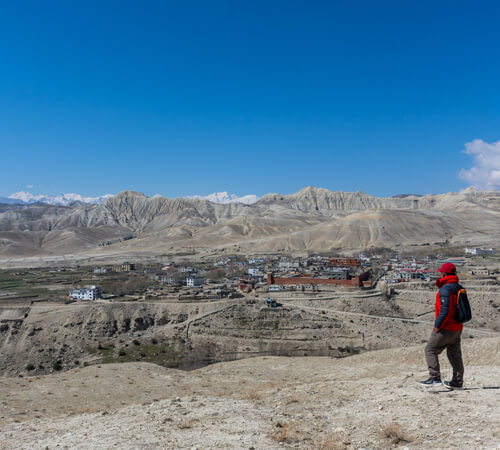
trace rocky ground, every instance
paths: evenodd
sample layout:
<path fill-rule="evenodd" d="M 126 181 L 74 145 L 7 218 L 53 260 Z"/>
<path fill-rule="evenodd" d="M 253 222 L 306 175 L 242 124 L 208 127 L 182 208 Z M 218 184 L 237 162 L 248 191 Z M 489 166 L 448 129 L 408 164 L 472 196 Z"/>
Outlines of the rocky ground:
<path fill-rule="evenodd" d="M 293 358 L 261 357 L 216 364 L 189 373 L 145 363 L 129 363 L 92 366 L 49 375 L 19 378 L 0 378 L 0 448 L 10 449 L 95 448 L 143 449 L 164 448 L 240 448 L 245 449 L 302 448 L 325 449 L 358 448 L 500 448 L 500 337 L 467 340 L 464 345 L 466 391 L 419 387 L 418 381 L 426 377 L 422 346 L 382 350 L 340 359 L 324 357 Z M 443 355 L 443 373 L 449 378 L 450 369 Z"/>

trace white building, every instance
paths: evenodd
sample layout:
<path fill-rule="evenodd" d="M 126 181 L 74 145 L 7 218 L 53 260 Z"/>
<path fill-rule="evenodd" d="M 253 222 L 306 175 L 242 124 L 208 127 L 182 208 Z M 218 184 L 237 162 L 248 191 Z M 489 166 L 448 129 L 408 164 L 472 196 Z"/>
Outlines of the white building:
<path fill-rule="evenodd" d="M 268 288 L 268 292 L 281 291 L 281 286 L 277 285 L 270 285 Z"/>
<path fill-rule="evenodd" d="M 494 254 L 494 249 L 492 248 L 465 248 L 465 254 L 478 255 Z"/>
<path fill-rule="evenodd" d="M 253 258 L 248 260 L 248 263 L 252 265 L 257 264 L 263 264 L 265 262 L 264 258 Z"/>
<path fill-rule="evenodd" d="M 199 287 L 203 285 L 204 283 L 204 278 L 202 277 L 188 277 L 186 280 L 186 286 L 189 287 Z"/>
<path fill-rule="evenodd" d="M 406 281 L 410 281 L 411 279 L 411 273 L 409 272 L 404 272 L 397 270 L 386 273 L 382 278 L 380 279 L 389 283 L 396 283 L 400 281 L 401 280 Z"/>
<path fill-rule="evenodd" d="M 358 259 L 363 262 L 369 262 L 371 261 L 371 257 L 365 253 L 364 252 L 360 252 L 358 256 Z"/>
<path fill-rule="evenodd" d="M 470 271 L 470 273 L 473 275 L 490 275 L 490 273 L 488 269 L 486 268 L 475 268 Z"/>
<path fill-rule="evenodd" d="M 223 267 L 229 265 L 231 260 L 228 258 L 226 259 L 220 260 L 215 263 L 215 265 L 219 267 Z"/>
<path fill-rule="evenodd" d="M 95 267 L 93 272 L 95 273 L 93 274 L 102 274 L 107 273 L 107 268 L 105 267 Z"/>
<path fill-rule="evenodd" d="M 102 298 L 102 288 L 93 285 L 88 288 L 84 289 L 76 289 L 70 290 L 68 295 L 70 299 L 83 300 L 93 300 L 97 299 Z"/>
<path fill-rule="evenodd" d="M 296 261 L 280 261 L 278 265 L 278 268 L 281 270 L 285 270 L 296 269 L 300 268 L 300 262 Z"/>
<path fill-rule="evenodd" d="M 249 268 L 248 270 L 248 274 L 252 276 L 258 277 L 259 276 L 265 276 L 265 274 L 258 268 Z"/>
<path fill-rule="evenodd" d="M 412 276 L 410 272 L 401 271 L 397 273 L 400 280 L 401 279 L 405 281 L 410 281 L 412 278 Z"/>
<path fill-rule="evenodd" d="M 155 276 L 156 280 L 163 284 L 173 284 L 174 281 L 171 275 L 163 275 L 161 276 Z"/>

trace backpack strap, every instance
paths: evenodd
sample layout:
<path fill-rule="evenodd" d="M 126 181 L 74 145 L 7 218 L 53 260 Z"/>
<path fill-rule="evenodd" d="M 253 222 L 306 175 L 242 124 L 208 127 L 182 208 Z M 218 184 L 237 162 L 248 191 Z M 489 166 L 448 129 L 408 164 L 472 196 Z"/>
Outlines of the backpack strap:
<path fill-rule="evenodd" d="M 460 293 L 462 292 L 466 293 L 466 292 L 465 288 L 458 283 L 451 283 L 457 288 L 456 297 L 455 306 L 457 306 L 458 305 Z"/>

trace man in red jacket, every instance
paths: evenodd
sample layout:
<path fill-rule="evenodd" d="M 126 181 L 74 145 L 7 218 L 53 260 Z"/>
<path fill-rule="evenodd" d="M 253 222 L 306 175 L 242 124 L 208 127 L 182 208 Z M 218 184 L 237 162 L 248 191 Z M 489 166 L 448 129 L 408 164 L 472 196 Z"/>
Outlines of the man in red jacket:
<path fill-rule="evenodd" d="M 453 369 L 453 376 L 451 381 L 444 381 L 445 386 L 454 389 L 461 389 L 463 385 L 464 368 L 462 359 L 461 348 L 461 337 L 463 324 L 455 321 L 454 317 L 456 309 L 458 291 L 462 289 L 456 274 L 456 267 L 451 263 L 446 263 L 437 271 L 441 273 L 441 278 L 435 282 L 439 290 L 436 297 L 435 310 L 435 321 L 433 330 L 430 338 L 425 348 L 425 356 L 429 371 L 430 376 L 428 380 L 419 382 L 425 386 L 436 386 L 442 384 L 438 355 L 446 349 L 448 358 Z"/>

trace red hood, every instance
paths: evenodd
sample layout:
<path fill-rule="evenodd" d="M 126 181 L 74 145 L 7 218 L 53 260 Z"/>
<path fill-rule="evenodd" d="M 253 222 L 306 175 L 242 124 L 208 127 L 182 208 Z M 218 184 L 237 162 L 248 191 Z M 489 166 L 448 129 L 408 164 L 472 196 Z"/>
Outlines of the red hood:
<path fill-rule="evenodd" d="M 448 275 L 437 280 L 436 282 L 436 286 L 439 288 L 440 288 L 446 284 L 451 283 L 458 283 L 459 281 L 458 277 L 455 275 Z"/>

